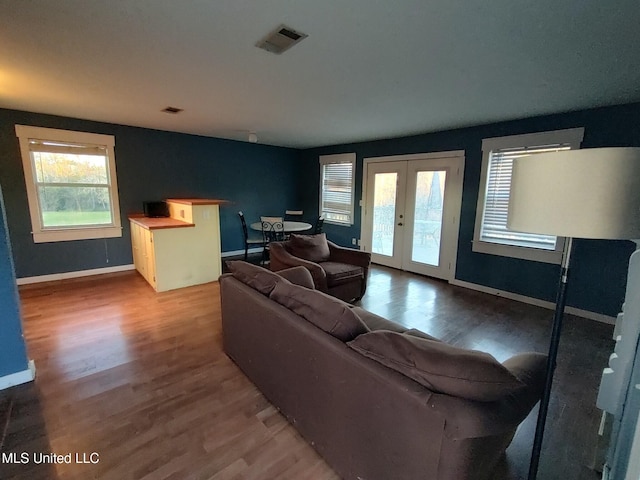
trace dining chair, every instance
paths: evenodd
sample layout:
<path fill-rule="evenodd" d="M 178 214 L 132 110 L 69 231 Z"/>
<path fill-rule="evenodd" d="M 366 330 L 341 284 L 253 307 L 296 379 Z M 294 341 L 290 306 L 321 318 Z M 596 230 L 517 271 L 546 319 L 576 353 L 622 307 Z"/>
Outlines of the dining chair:
<path fill-rule="evenodd" d="M 277 217 L 261 216 L 262 231 L 264 244 L 265 245 L 261 263 L 264 264 L 270 254 L 269 245 L 270 242 L 279 241 L 283 241 L 285 238 L 284 225 L 284 221 L 282 217 Z"/>
<path fill-rule="evenodd" d="M 284 221 L 302 221 L 303 215 L 303 210 L 286 210 L 285 213 L 284 217 Z"/>
<path fill-rule="evenodd" d="M 275 241 L 283 241 L 285 238 L 284 226 L 284 222 L 283 217 L 279 217 L 261 216 L 263 238 L 265 242 L 266 248 L 267 253 L 268 251 L 268 243 Z"/>
<path fill-rule="evenodd" d="M 245 247 L 244 260 L 247 261 L 248 257 L 248 253 L 249 245 L 260 246 L 263 248 L 263 258 L 264 256 L 264 250 L 265 246 L 264 235 L 260 238 L 256 237 L 250 237 L 247 226 L 243 212 L 239 210 L 238 215 L 240 218 L 243 232 L 244 242 Z"/>
<path fill-rule="evenodd" d="M 302 222 L 303 220 L 303 210 L 286 210 L 285 213 L 284 217 L 284 221 L 291 221 Z M 286 240 L 290 238 L 290 233 L 286 232 L 285 231 L 284 238 Z"/>

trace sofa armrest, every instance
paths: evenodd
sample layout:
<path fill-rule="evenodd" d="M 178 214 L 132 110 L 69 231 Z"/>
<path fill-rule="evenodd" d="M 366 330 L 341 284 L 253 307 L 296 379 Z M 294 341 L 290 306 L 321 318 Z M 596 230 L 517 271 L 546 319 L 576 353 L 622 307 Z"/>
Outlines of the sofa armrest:
<path fill-rule="evenodd" d="M 311 289 L 315 289 L 315 286 L 312 275 L 308 269 L 302 266 L 297 266 L 277 271 L 278 275 L 282 276 L 284 278 L 294 284 Z"/>
<path fill-rule="evenodd" d="M 439 412 L 448 419 L 447 428 L 448 435 L 452 438 L 473 438 L 493 436 L 515 431 L 517 427 L 526 417 L 540 399 L 544 385 L 547 355 L 536 353 L 523 353 L 515 356 L 501 363 L 525 385 L 516 394 L 506 396 L 499 401 L 491 402 L 481 402 L 464 399 L 443 394 L 433 394 L 430 403 L 435 412 Z"/>
<path fill-rule="evenodd" d="M 330 252 L 329 260 L 336 262 L 359 266 L 368 269 L 371 262 L 371 253 L 339 246 L 331 241 L 327 241 Z"/>
<path fill-rule="evenodd" d="M 530 391 L 530 395 L 539 399 L 543 391 L 546 377 L 546 367 L 548 359 L 547 355 L 539 353 L 523 353 L 514 356 L 503 362 L 503 366 L 507 368 L 513 375 L 526 385 L 526 388 Z"/>
<path fill-rule="evenodd" d="M 281 242 L 273 242 L 269 244 L 270 256 L 270 269 L 275 272 L 297 266 L 303 266 L 309 271 L 312 277 L 315 289 L 328 293 L 326 274 L 320 265 L 294 256 L 287 251 Z"/>

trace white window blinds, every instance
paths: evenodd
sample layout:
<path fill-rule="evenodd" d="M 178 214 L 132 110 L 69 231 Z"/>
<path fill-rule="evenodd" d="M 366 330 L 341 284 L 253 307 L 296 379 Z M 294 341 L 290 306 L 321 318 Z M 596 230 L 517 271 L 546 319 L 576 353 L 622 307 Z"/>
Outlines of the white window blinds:
<path fill-rule="evenodd" d="M 349 225 L 353 224 L 354 207 L 353 203 L 354 195 L 354 186 L 355 154 L 341 154 L 339 155 L 329 155 L 320 157 L 321 170 L 321 186 L 320 215 L 324 217 L 325 221 L 332 223 L 345 224 Z"/>
<path fill-rule="evenodd" d="M 510 192 L 513 160 L 524 156 L 571 149 L 571 145 L 567 143 L 536 146 L 497 149 L 490 152 L 486 186 L 484 211 L 482 221 L 480 240 L 482 241 L 516 246 L 552 250 L 556 249 L 556 237 L 552 236 L 515 232 L 507 229 L 508 208 Z M 540 185 L 540 195 L 544 195 L 544 185 Z"/>

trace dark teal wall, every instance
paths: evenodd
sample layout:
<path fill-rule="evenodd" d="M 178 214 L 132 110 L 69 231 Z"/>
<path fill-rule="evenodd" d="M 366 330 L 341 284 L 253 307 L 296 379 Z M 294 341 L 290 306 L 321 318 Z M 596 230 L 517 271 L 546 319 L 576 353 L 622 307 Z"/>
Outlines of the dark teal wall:
<path fill-rule="evenodd" d="M 188 196 L 225 198 L 235 203 L 221 209 L 222 250 L 227 252 L 243 248 L 237 213 L 241 208 L 250 221 L 261 214 L 278 214 L 286 208 L 304 208 L 306 216 L 311 220 L 318 209 L 319 168 L 318 155 L 353 151 L 357 153 L 356 198 L 361 198 L 362 159 L 367 157 L 453 150 L 466 150 L 466 161 L 457 266 L 457 279 L 549 301 L 554 301 L 558 266 L 471 252 L 481 164 L 481 143 L 483 138 L 576 127 L 585 127 L 584 148 L 608 146 L 640 146 L 640 103 L 525 119 L 415 136 L 304 150 L 289 149 L 24 112 L 0 109 L 0 184 L 4 190 L 7 214 L 17 276 L 24 277 L 128 264 L 132 262 L 128 223 L 124 221 L 123 238 L 34 245 L 31 235 L 25 184 L 14 124 L 24 124 L 116 135 L 116 159 L 122 216 L 141 210 L 142 201 L 171 197 Z M 578 240 L 575 244 L 574 268 L 568 295 L 568 305 L 613 316 L 620 310 L 626 278 L 626 265 L 633 246 L 628 242 Z M 331 225 L 325 227 L 330 239 L 349 246 L 353 237 L 360 238 L 360 210 L 356 206 L 356 224 L 348 228 Z"/>
<path fill-rule="evenodd" d="M 2 192 L 0 188 L 0 333 L 0 377 L 26 370 L 28 366 L 25 344 L 22 334 L 22 329 L 17 288 L 8 233 L 7 229 L 4 204 L 2 198 Z"/>
<path fill-rule="evenodd" d="M 237 211 L 243 210 L 248 220 L 257 220 L 259 215 L 277 215 L 299 202 L 298 193 L 302 187 L 297 179 L 299 150 L 205 137 L 10 110 L 0 109 L 0 184 L 4 190 L 8 222 L 18 278 L 130 264 L 132 260 L 129 225 L 126 219 L 129 213 L 142 212 L 142 201 L 181 197 L 205 197 L 226 199 L 233 203 L 221 208 L 221 232 L 223 252 L 244 249 Z M 21 124 L 114 135 L 120 207 L 124 230 L 122 238 L 36 244 L 32 240 L 26 190 L 18 142 L 15 132 L 15 124 Z"/>
<path fill-rule="evenodd" d="M 309 188 L 302 193 L 305 211 L 318 211 L 319 165 L 317 156 L 326 154 L 356 152 L 357 158 L 356 181 L 356 199 L 361 199 L 362 185 L 363 158 L 429 152 L 465 150 L 465 170 L 456 277 L 460 280 L 554 302 L 559 266 L 472 252 L 471 245 L 473 236 L 482 157 L 481 142 L 485 138 L 577 127 L 585 127 L 583 148 L 614 146 L 640 146 L 640 103 L 538 117 L 415 136 L 303 150 L 304 177 L 309 179 Z M 568 294 L 568 305 L 613 316 L 620 310 L 623 299 L 628 259 L 635 246 L 629 241 L 594 241 L 576 240 L 575 245 L 574 266 Z M 360 238 L 360 209 L 356 206 L 356 221 L 352 228 L 328 225 L 325 229 L 330 239 L 349 246 L 353 237 Z"/>

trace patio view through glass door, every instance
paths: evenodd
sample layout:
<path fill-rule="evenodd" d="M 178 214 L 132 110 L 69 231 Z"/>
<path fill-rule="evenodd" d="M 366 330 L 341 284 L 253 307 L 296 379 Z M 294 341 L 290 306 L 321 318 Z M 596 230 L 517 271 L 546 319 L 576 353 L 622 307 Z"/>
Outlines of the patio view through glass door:
<path fill-rule="evenodd" d="M 404 195 L 398 195 L 400 186 L 406 182 L 406 166 L 401 161 L 390 165 L 381 163 L 370 166 L 368 183 L 374 187 L 370 190 L 372 196 L 372 201 L 368 201 L 366 205 L 372 205 L 372 215 L 373 219 L 371 240 L 368 244 L 376 263 L 396 268 L 401 268 L 402 264 L 400 256 L 393 254 L 402 249 L 402 236 L 397 227 L 396 223 L 402 223 L 404 216 Z"/>
<path fill-rule="evenodd" d="M 457 248 L 457 219 L 461 197 L 460 158 L 434 158 L 391 161 L 373 161 L 367 164 L 365 220 L 363 224 L 363 236 L 365 248 L 372 253 L 372 262 L 441 278 L 449 278 L 453 261 Z"/>
<path fill-rule="evenodd" d="M 415 199 L 412 206 L 414 223 L 413 236 L 411 243 L 411 261 L 426 264 L 437 267 L 440 263 L 440 249 L 442 230 L 446 170 L 437 170 L 433 171 L 418 171 L 415 178 L 416 182 Z"/>

